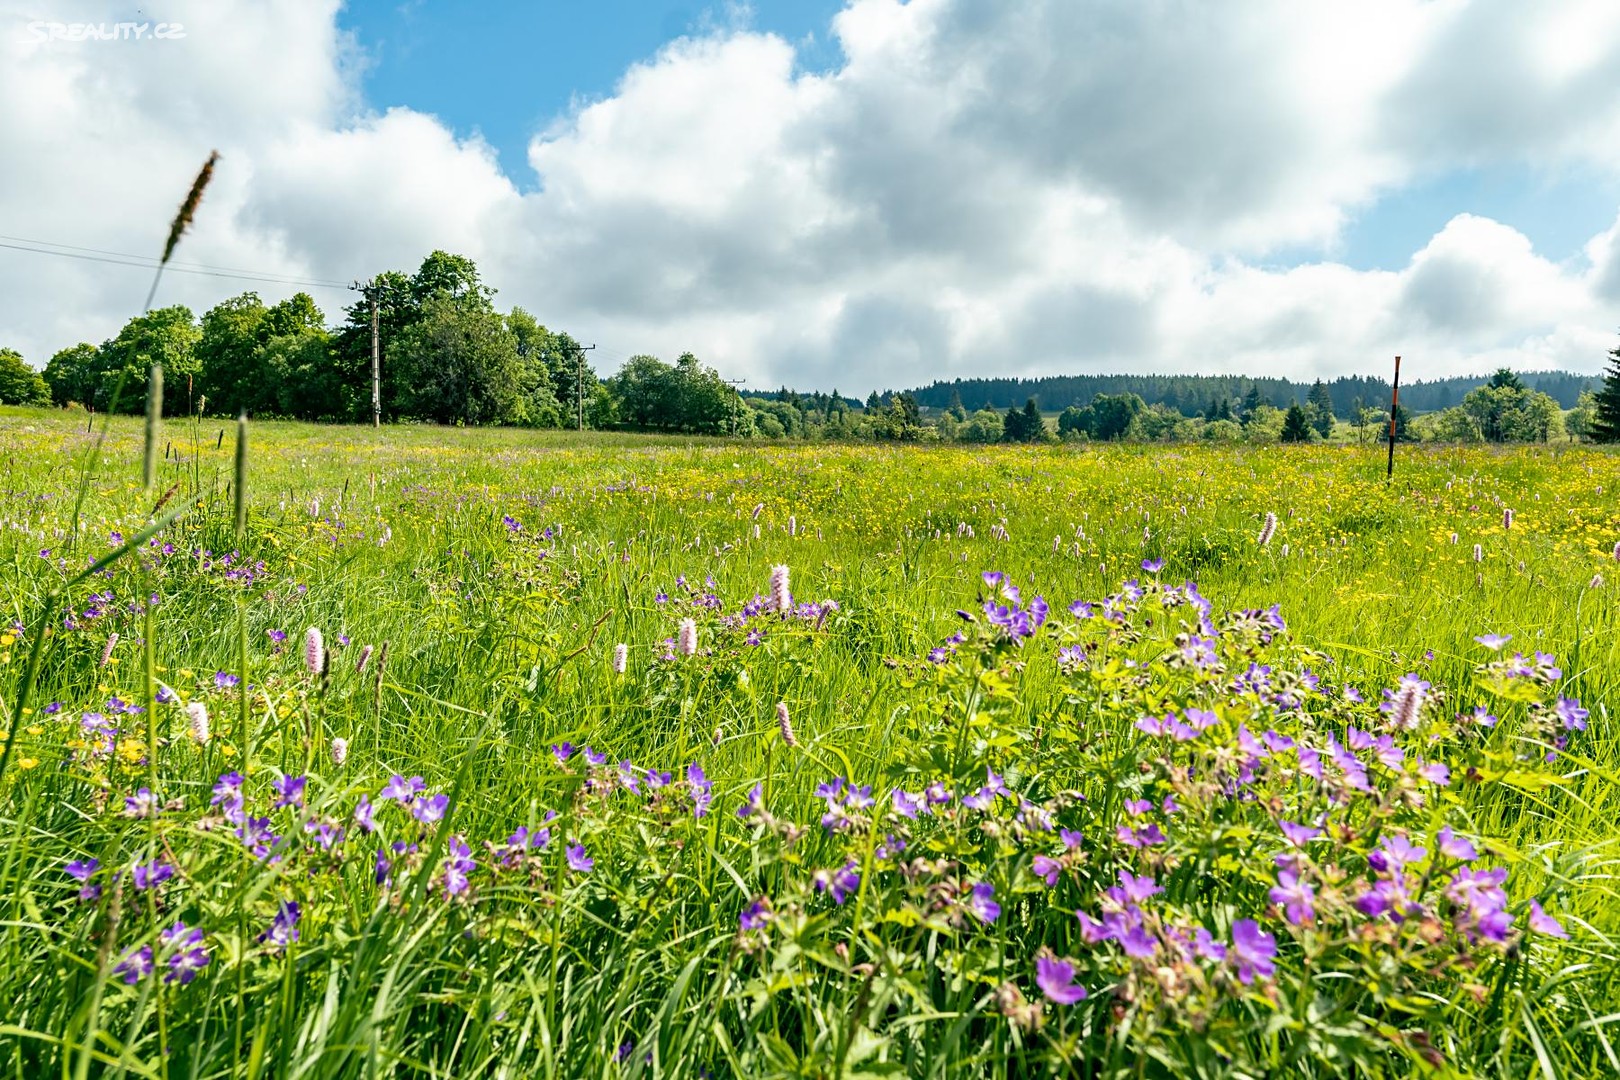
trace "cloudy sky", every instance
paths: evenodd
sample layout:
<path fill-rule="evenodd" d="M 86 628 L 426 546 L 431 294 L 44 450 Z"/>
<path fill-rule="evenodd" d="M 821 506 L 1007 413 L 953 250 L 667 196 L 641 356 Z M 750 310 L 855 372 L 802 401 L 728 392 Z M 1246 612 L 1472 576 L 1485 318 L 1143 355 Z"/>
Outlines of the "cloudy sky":
<path fill-rule="evenodd" d="M 643 0 L 450 3 L 443 0 L 149 0 L 143 7 L 72 0 L 0 1 L 0 339 L 40 366 L 58 347 L 109 337 L 145 297 L 147 270 L 19 248 L 155 255 L 175 206 L 210 148 L 224 158 L 178 261 L 276 280 L 170 274 L 158 300 L 203 309 L 248 287 L 277 299 L 304 282 L 341 283 L 388 268 L 410 270 L 434 247 L 472 255 L 506 304 L 597 344 L 597 366 L 610 370 L 630 354 L 693 351 L 734 378 L 856 393 L 962 375 L 1137 371 L 1320 375 L 1385 371 L 1400 352 L 1408 379 L 1513 367 L 1597 371 L 1620 335 L 1620 8 L 1613 0 L 1242 0 L 760 0 L 752 6 Z M 64 40 L 74 23 L 148 23 L 141 40 Z M 334 319 L 351 294 L 325 285 L 308 289 Z"/>

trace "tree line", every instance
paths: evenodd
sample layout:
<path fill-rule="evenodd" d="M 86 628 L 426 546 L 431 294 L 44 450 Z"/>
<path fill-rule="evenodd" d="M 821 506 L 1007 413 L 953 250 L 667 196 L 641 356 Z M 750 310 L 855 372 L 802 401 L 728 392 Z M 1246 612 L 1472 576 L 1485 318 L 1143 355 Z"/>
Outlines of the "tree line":
<path fill-rule="evenodd" d="M 1147 405 L 1161 404 L 1188 417 L 1215 415 L 1223 401 L 1231 408 L 1268 404 L 1285 409 L 1290 402 L 1304 399 L 1314 385 L 1281 378 L 1214 375 L 1152 375 L 1118 374 L 1058 376 L 1035 378 L 977 378 L 940 381 L 909 391 L 924 409 L 945 409 L 957 398 L 1002 410 L 1019 407 L 1033 396 L 1048 410 L 1059 411 L 1071 405 L 1082 407 L 1099 395 L 1133 394 Z M 1459 405 L 1481 380 L 1478 376 L 1415 382 L 1401 386 L 1401 400 L 1417 413 L 1432 412 Z M 1357 402 L 1374 407 L 1391 399 L 1390 381 L 1371 376 L 1343 376 L 1326 381 L 1327 390 L 1337 405 L 1336 418 L 1349 421 Z M 1574 408 L 1582 391 L 1592 389 L 1598 378 L 1565 372 L 1539 372 L 1521 375 L 1527 386 L 1552 396 L 1562 408 Z"/>
<path fill-rule="evenodd" d="M 63 348 L 36 372 L 14 350 L 0 349 L 0 403 L 78 405 L 99 411 L 140 412 L 149 367 L 161 363 L 166 374 L 165 410 L 175 414 L 249 415 L 319 421 L 363 421 L 372 418 L 372 348 L 376 340 L 381 374 L 377 406 L 381 419 L 449 424 L 620 429 L 769 438 L 1036 442 L 1049 439 L 1301 442 L 1338 437 L 1368 441 L 1389 425 L 1387 382 L 1359 376 L 1303 384 L 1273 378 L 1129 375 L 954 380 L 911 391 L 872 393 L 862 406 L 837 391 L 742 393 L 689 352 L 671 364 L 649 355 L 632 356 L 612 377 L 600 378 L 573 335 L 549 329 L 520 307 L 501 313 L 471 258 L 435 251 L 411 275 L 391 270 L 366 282 L 335 328 L 307 293 L 268 306 L 252 291 L 225 300 L 198 317 L 182 305 L 159 308 L 133 318 L 111 340 Z M 1486 381 L 1449 379 L 1403 387 L 1394 425 L 1397 438 L 1466 442 L 1546 442 L 1560 437 L 1620 440 L 1620 353 L 1618 348 L 1601 390 L 1587 377 L 1561 373 L 1518 375 L 1503 368 Z M 1053 430 L 1038 402 L 1061 402 Z M 984 402 L 970 413 L 963 398 Z"/>
<path fill-rule="evenodd" d="M 166 372 L 165 411 L 335 422 L 370 421 L 373 407 L 371 369 L 374 326 L 380 363 L 378 412 L 383 420 L 485 425 L 625 427 L 713 434 L 742 433 L 747 410 L 735 389 L 688 352 L 672 365 L 650 356 L 633 356 L 613 378 L 600 379 L 579 342 L 567 332 L 550 330 L 522 307 L 499 312 L 472 259 L 436 250 L 411 274 L 389 271 L 366 283 L 334 329 L 308 293 L 267 306 L 254 291 L 225 300 L 198 317 L 183 305 L 155 309 L 129 320 L 116 336 L 98 345 L 82 343 L 59 351 L 36 373 L 13 350 L 0 351 L 0 402 L 78 405 L 98 411 L 140 412 L 148 369 L 160 363 Z"/>

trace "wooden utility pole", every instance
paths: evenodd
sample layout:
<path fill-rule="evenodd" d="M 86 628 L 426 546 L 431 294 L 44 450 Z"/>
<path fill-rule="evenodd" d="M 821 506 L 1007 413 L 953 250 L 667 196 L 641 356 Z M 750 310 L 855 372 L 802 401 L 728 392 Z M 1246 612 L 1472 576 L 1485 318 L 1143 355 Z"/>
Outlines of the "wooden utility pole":
<path fill-rule="evenodd" d="M 375 279 L 369 291 L 371 303 L 371 361 L 372 407 L 374 428 L 380 428 L 380 358 L 379 321 L 376 283 Z"/>
<path fill-rule="evenodd" d="M 1388 461 L 1386 475 L 1386 479 L 1391 479 L 1393 475 L 1394 458 L 1397 426 L 1399 377 L 1401 357 L 1396 355 L 1395 364 L 1394 379 L 1392 385 L 1392 398 L 1388 438 Z"/>
<path fill-rule="evenodd" d="M 576 343 L 577 369 L 578 430 L 583 432 L 583 394 L 585 359 L 584 353 L 595 348 L 594 344 L 581 346 Z"/>
<path fill-rule="evenodd" d="M 380 359 L 379 314 L 377 294 L 380 279 L 374 279 L 371 283 L 363 284 L 357 281 L 351 284 L 351 290 L 359 291 L 369 299 L 371 310 L 371 378 L 373 427 L 380 427 Z"/>

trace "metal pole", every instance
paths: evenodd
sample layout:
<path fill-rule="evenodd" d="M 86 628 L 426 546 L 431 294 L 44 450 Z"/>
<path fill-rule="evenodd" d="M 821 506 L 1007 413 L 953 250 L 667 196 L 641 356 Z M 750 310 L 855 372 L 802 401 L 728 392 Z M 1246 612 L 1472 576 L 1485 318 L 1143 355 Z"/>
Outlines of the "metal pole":
<path fill-rule="evenodd" d="M 1401 357 L 1396 355 L 1395 360 L 1394 380 L 1392 386 L 1392 398 L 1388 438 L 1388 461 L 1386 475 L 1386 479 L 1391 479 L 1393 475 L 1394 458 L 1396 438 L 1396 421 L 1398 409 L 1398 397 L 1400 366 Z"/>

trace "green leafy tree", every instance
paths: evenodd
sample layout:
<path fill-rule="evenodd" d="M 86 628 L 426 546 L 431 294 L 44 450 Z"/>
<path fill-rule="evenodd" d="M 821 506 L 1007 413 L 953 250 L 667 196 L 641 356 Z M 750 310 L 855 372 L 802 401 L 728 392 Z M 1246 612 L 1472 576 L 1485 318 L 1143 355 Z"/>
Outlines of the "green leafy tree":
<path fill-rule="evenodd" d="M 897 441 L 917 441 L 923 437 L 924 427 L 916 398 L 908 392 L 890 394 L 888 402 L 873 415 L 873 438 Z"/>
<path fill-rule="evenodd" d="M 395 349 L 396 364 L 408 390 L 401 403 L 407 415 L 444 424 L 507 424 L 518 418 L 521 369 L 515 339 L 502 318 L 485 304 L 446 293 L 426 300 L 421 320 L 406 330 Z"/>
<path fill-rule="evenodd" d="M 1104 441 L 1123 439 L 1130 430 L 1132 423 L 1145 407 L 1143 400 L 1134 393 L 1115 394 L 1097 394 L 1087 408 L 1091 410 L 1092 416 L 1090 434 L 1093 439 Z"/>
<path fill-rule="evenodd" d="M 676 409 L 673 367 L 650 355 L 637 355 L 630 357 L 609 383 L 609 387 L 616 401 L 616 414 L 619 422 L 629 427 L 647 430 L 665 430 Z"/>
<path fill-rule="evenodd" d="M 218 304 L 203 315 L 195 354 L 198 362 L 197 389 L 209 412 L 230 416 L 244 410 L 253 416 L 280 416 L 314 420 L 339 420 L 349 417 L 361 387 L 350 382 L 341 369 L 335 340 L 325 327 L 325 317 L 310 295 L 301 292 L 269 308 L 253 292 L 247 292 Z"/>
<path fill-rule="evenodd" d="M 117 403 L 118 412 L 138 413 L 144 410 L 145 392 L 149 369 L 155 364 L 163 365 L 167 390 L 164 401 L 166 415 L 182 414 L 189 407 L 186 395 L 178 390 L 197 374 L 196 345 L 201 335 L 190 308 L 177 305 L 151 311 L 131 319 L 115 338 L 103 344 L 97 355 L 98 372 L 93 394 L 95 408 L 102 410 L 110 409 L 113 395 L 121 379 L 123 388 Z"/>
<path fill-rule="evenodd" d="M 564 411 L 554 385 L 551 358 L 556 347 L 556 337 L 523 308 L 514 308 L 506 317 L 506 325 L 513 338 L 520 362 L 519 413 L 517 422 L 534 427 L 558 427 L 564 424 Z"/>
<path fill-rule="evenodd" d="M 361 298 L 345 310 L 346 319 L 334 336 L 334 362 L 345 384 L 354 387 L 355 419 L 370 420 L 372 339 L 371 300 L 376 298 L 381 384 L 381 411 L 385 418 L 397 417 L 409 386 L 396 369 L 393 352 L 407 330 L 419 320 L 421 312 L 413 297 L 411 278 L 401 272 L 389 271 L 376 276 L 361 289 Z"/>
<path fill-rule="evenodd" d="M 1259 405 L 1245 416 L 1242 424 L 1247 441 L 1259 444 L 1275 443 L 1280 441 L 1285 421 L 1285 411 L 1268 403 Z"/>
<path fill-rule="evenodd" d="M 957 437 L 962 442 L 981 444 L 987 444 L 999 441 L 1004 433 L 1003 419 L 999 413 L 992 409 L 983 409 L 974 413 L 958 428 Z"/>
<path fill-rule="evenodd" d="M 1290 405 L 1283 417 L 1283 422 L 1279 437 L 1282 443 L 1307 443 L 1311 440 L 1312 427 L 1305 409 L 1296 403 Z M 1318 381 L 1317 386 L 1323 385 Z"/>
<path fill-rule="evenodd" d="M 19 352 L 8 348 L 0 348 L 0 404 L 13 405 L 49 405 L 52 400 L 52 392 L 41 373 L 29 366 Z"/>
<path fill-rule="evenodd" d="M 571 426 L 570 417 L 576 423 L 580 400 L 590 403 L 600 380 L 586 358 L 587 353 L 578 341 L 566 332 L 556 332 L 549 335 L 549 342 L 539 357 L 549 373 L 554 394 L 562 414 L 564 426 Z"/>
<path fill-rule="evenodd" d="M 1475 417 L 1466 409 L 1456 406 L 1441 411 L 1434 415 L 1431 425 L 1432 437 L 1438 441 L 1452 443 L 1475 443 L 1483 441 L 1483 434 Z"/>
<path fill-rule="evenodd" d="M 1562 411 L 1551 396 L 1536 390 L 1526 390 L 1518 394 L 1502 416 L 1502 433 L 1505 441 L 1520 442 L 1548 442 L 1563 435 Z"/>
<path fill-rule="evenodd" d="M 1583 390 L 1580 395 L 1575 406 L 1564 419 L 1565 430 L 1572 440 L 1589 438 L 1596 416 L 1596 395 L 1590 390 Z"/>
<path fill-rule="evenodd" d="M 676 400 L 675 427 L 685 432 L 708 434 L 727 434 L 734 426 L 742 404 L 740 396 L 713 368 L 704 367 L 694 355 L 688 352 L 678 357 L 674 373 Z M 912 410 L 917 407 L 912 398 Z"/>
<path fill-rule="evenodd" d="M 92 405 L 100 377 L 99 349 L 91 343 L 80 343 L 58 351 L 47 363 L 42 375 L 49 388 L 52 402 L 59 407 L 73 404 Z"/>
<path fill-rule="evenodd" d="M 209 412 L 233 416 L 244 410 L 255 417 L 270 412 L 276 393 L 261 367 L 259 351 L 266 336 L 265 318 L 268 310 L 254 291 L 224 300 L 203 314 L 195 354 L 198 362 L 197 389 L 200 398 L 205 398 Z"/>
<path fill-rule="evenodd" d="M 1089 438 L 1090 414 L 1078 406 L 1070 405 L 1063 410 L 1058 417 L 1057 426 L 1059 437 L 1065 439 Z"/>
<path fill-rule="evenodd" d="M 1516 442 L 1545 441 L 1562 434 L 1561 410 L 1549 395 L 1526 387 L 1516 374 L 1501 368 L 1488 383 L 1469 392 L 1464 398 L 1461 406 L 1477 424 L 1484 438 L 1493 442 Z"/>

